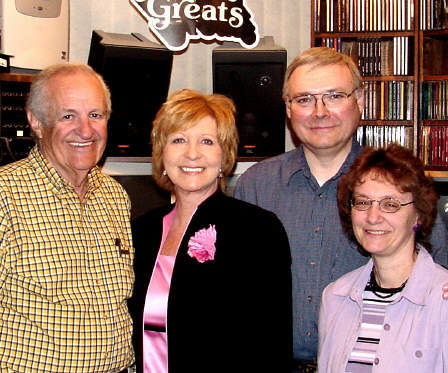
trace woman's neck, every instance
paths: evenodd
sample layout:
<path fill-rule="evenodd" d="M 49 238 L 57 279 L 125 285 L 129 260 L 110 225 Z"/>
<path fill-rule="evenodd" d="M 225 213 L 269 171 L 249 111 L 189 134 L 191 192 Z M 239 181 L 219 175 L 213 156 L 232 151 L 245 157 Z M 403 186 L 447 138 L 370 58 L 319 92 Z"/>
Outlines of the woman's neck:
<path fill-rule="evenodd" d="M 381 287 L 386 289 L 393 288 L 397 288 L 401 286 L 404 282 L 408 280 L 412 271 L 415 261 L 417 257 L 417 253 L 415 250 L 411 255 L 405 259 L 401 258 L 398 260 L 392 260 L 389 258 L 382 258 L 374 257 L 374 273 L 377 284 Z"/>

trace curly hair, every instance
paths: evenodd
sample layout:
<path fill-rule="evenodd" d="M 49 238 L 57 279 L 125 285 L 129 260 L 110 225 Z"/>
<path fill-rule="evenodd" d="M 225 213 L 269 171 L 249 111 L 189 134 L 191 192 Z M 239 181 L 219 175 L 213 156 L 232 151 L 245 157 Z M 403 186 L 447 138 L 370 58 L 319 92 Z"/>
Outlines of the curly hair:
<path fill-rule="evenodd" d="M 376 179 L 384 180 L 396 186 L 399 191 L 412 193 L 415 208 L 418 214 L 420 228 L 416 233 L 416 242 L 431 250 L 429 239 L 437 214 L 437 205 L 438 197 L 432 179 L 426 176 L 422 162 L 408 149 L 396 144 L 391 144 L 387 147 L 378 149 L 370 147 L 365 148 L 363 152 L 355 161 L 348 172 L 339 180 L 337 196 L 339 212 L 343 228 L 351 239 L 356 242 L 351 220 L 351 201 L 355 187 L 364 182 L 367 175 L 372 175 Z"/>
<path fill-rule="evenodd" d="M 205 95 L 199 92 L 188 89 L 183 89 L 171 94 L 159 110 L 153 122 L 153 127 L 151 136 L 152 146 L 152 155 L 153 177 L 157 184 L 165 190 L 172 191 L 174 186 L 168 177 L 163 176 L 164 167 L 162 158 L 163 150 L 167 142 L 168 136 L 176 131 L 188 129 L 194 126 L 198 121 L 207 116 L 211 116 L 215 119 L 217 126 L 217 135 L 219 144 L 222 150 L 223 156 L 221 168 L 223 176 L 228 176 L 233 170 L 237 156 L 238 140 L 238 134 L 235 122 L 235 105 L 231 99 L 221 94 L 215 94 Z M 220 183 L 221 190 L 225 188 L 225 178 L 223 177 Z"/>

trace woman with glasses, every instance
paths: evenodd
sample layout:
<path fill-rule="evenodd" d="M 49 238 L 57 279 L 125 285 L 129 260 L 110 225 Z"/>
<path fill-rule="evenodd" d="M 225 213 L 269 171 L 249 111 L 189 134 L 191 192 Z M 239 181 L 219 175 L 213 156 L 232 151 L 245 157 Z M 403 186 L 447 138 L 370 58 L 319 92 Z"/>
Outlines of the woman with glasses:
<path fill-rule="evenodd" d="M 347 174 L 341 178 L 338 188 L 338 206 L 343 226 L 349 237 L 358 242 L 360 249 L 372 257 L 366 265 L 345 275 L 326 287 L 323 293 L 319 322 L 319 372 L 357 372 L 448 372 L 448 302 L 442 299 L 441 288 L 448 280 L 448 271 L 433 262 L 430 252 L 429 236 L 437 214 L 437 196 L 430 178 L 425 176 L 422 163 L 403 147 L 393 144 L 384 149 L 366 148 L 354 163 Z"/>

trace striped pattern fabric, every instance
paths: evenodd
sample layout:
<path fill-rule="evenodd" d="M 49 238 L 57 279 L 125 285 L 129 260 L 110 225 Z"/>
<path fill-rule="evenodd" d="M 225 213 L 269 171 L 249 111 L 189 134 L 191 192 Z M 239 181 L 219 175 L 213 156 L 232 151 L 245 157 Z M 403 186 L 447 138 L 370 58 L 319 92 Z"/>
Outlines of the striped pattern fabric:
<path fill-rule="evenodd" d="M 0 372 L 77 372 L 118 372 L 130 365 L 133 360 L 131 341 L 132 326 L 126 302 L 132 291 L 133 279 L 132 259 L 133 253 L 129 221 L 130 203 L 127 195 L 118 183 L 95 168 L 89 173 L 89 187 L 84 201 L 80 201 L 72 186 L 59 176 L 35 146 L 27 158 L 0 168 Z"/>
<path fill-rule="evenodd" d="M 374 280 L 373 272 L 370 280 L 363 293 L 363 303 L 362 320 L 359 334 L 353 349 L 350 355 L 346 366 L 345 373 L 368 373 L 372 372 L 373 365 L 375 360 L 377 348 L 380 341 L 383 330 L 385 326 L 384 321 L 387 305 L 391 303 L 400 296 L 401 292 L 394 289 L 382 289 L 377 286 Z"/>

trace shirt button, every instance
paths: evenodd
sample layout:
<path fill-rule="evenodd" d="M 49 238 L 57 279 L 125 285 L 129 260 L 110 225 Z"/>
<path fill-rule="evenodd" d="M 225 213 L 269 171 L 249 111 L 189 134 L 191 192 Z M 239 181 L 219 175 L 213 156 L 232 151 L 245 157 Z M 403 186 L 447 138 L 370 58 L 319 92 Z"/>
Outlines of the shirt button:
<path fill-rule="evenodd" d="M 311 261 L 310 264 L 311 266 L 315 266 L 316 264 L 316 262 L 315 261 Z"/>
<path fill-rule="evenodd" d="M 306 334 L 306 336 L 310 337 L 311 335 L 311 333 L 312 332 L 308 331 L 304 334 Z"/>
<path fill-rule="evenodd" d="M 317 196 L 321 199 L 323 198 L 323 194 L 321 193 Z"/>
<path fill-rule="evenodd" d="M 417 358 L 421 358 L 423 355 L 422 351 L 421 350 L 417 350 L 415 353 L 415 355 Z"/>
<path fill-rule="evenodd" d="M 391 328 L 389 324 L 385 324 L 384 326 L 384 330 L 389 331 Z"/>
<path fill-rule="evenodd" d="M 374 364 L 377 365 L 379 364 L 379 358 L 375 358 L 374 360 Z"/>
<path fill-rule="evenodd" d="M 307 301 L 310 302 L 312 301 L 312 296 L 307 296 Z"/>
<path fill-rule="evenodd" d="M 315 227 L 314 230 L 315 232 L 319 232 L 320 230 L 320 228 L 319 227 Z"/>

